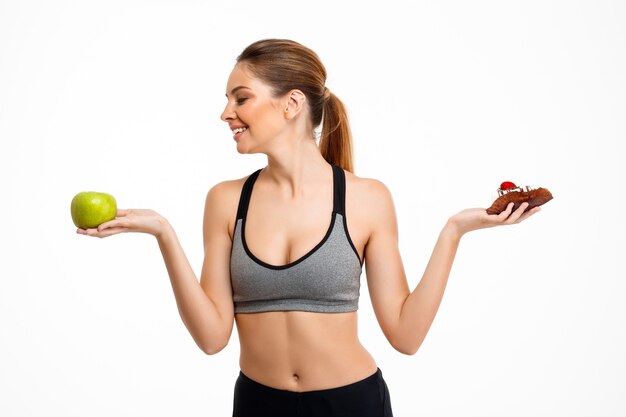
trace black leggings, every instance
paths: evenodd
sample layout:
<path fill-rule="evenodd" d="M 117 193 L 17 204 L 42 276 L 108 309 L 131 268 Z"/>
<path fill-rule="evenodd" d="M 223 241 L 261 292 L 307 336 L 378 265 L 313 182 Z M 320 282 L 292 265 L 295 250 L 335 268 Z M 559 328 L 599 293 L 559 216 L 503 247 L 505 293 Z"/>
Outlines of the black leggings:
<path fill-rule="evenodd" d="M 233 417 L 333 417 L 337 416 L 346 417 L 392 417 L 392 413 L 388 388 L 382 376 L 382 372 L 378 369 L 376 373 L 366 379 L 341 387 L 316 391 L 296 392 L 272 388 L 259 383 L 240 373 L 235 385 L 234 396 Z"/>

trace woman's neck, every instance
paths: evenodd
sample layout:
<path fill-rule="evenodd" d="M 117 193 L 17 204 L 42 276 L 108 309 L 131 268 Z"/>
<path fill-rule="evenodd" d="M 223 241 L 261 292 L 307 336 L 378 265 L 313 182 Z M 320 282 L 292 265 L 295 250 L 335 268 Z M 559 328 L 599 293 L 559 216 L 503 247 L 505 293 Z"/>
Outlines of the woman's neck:
<path fill-rule="evenodd" d="M 268 165 L 263 170 L 261 174 L 268 181 L 273 182 L 279 189 L 288 188 L 291 196 L 296 196 L 303 187 L 323 181 L 326 181 L 329 171 L 328 163 L 321 154 L 317 145 L 313 139 L 307 139 L 295 142 L 291 146 L 287 145 L 271 153 L 267 153 L 268 159 Z"/>

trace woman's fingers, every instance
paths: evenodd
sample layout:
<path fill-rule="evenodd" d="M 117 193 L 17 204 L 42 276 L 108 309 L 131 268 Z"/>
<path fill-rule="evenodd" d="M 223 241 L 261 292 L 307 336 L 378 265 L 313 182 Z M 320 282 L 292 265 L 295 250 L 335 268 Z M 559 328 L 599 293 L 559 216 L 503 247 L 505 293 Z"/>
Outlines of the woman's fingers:
<path fill-rule="evenodd" d="M 526 202 L 522 202 L 518 207 L 512 214 L 511 217 L 513 217 L 514 221 L 520 218 L 525 211 L 529 205 L 530 204 Z"/>
<path fill-rule="evenodd" d="M 111 227 L 99 232 L 93 236 L 102 238 L 110 236 L 128 231 L 126 228 L 122 227 Z"/>
<path fill-rule="evenodd" d="M 504 223 L 507 224 L 517 224 L 525 220 L 536 213 L 542 209 L 539 207 L 534 207 L 533 209 L 527 210 L 529 204 L 526 202 L 521 204 L 519 208 L 508 217 Z"/>
<path fill-rule="evenodd" d="M 77 229 L 77 233 L 79 234 L 96 237 L 104 237 L 123 232 L 130 231 L 129 228 L 130 222 L 128 218 L 122 217 L 105 222 L 94 228 L 82 229 L 81 228 Z"/>
<path fill-rule="evenodd" d="M 116 218 L 107 222 L 102 223 L 96 228 L 87 229 L 77 228 L 77 234 L 87 235 L 91 236 L 95 236 L 98 232 L 102 232 L 108 229 L 119 227 L 122 229 L 126 228 L 129 224 L 128 220 L 126 216 L 131 213 L 131 209 L 118 209 L 116 214 Z M 116 233 L 118 233 L 122 230 L 117 230 Z"/>
<path fill-rule="evenodd" d="M 116 218 L 101 224 L 96 228 L 100 231 L 114 227 L 121 226 L 127 228 L 131 228 L 132 224 L 131 225 L 131 220 L 134 214 L 132 209 L 118 209 Z"/>
<path fill-rule="evenodd" d="M 131 211 L 131 209 L 118 209 L 117 212 L 116 217 L 123 217 L 128 215 Z"/>
<path fill-rule="evenodd" d="M 517 222 L 524 213 L 529 204 L 526 202 L 524 202 L 514 211 L 511 214 L 506 220 L 505 223 L 508 224 L 513 224 Z"/>
<path fill-rule="evenodd" d="M 111 228 L 121 226 L 128 227 L 129 223 L 128 219 L 124 217 L 120 217 L 122 218 L 117 218 L 107 222 L 103 223 L 97 227 L 97 231 L 102 231 Z"/>
<path fill-rule="evenodd" d="M 507 205 L 506 209 L 497 215 L 497 220 L 500 222 L 504 222 L 511 214 L 514 204 L 515 203 L 511 202 Z"/>
<path fill-rule="evenodd" d="M 125 227 L 111 227 L 103 230 L 95 229 L 97 228 L 87 229 L 78 229 L 77 232 L 79 234 L 86 235 L 86 236 L 102 238 L 121 233 L 128 231 Z"/>
<path fill-rule="evenodd" d="M 525 220 L 536 213 L 540 211 L 541 211 L 541 207 L 537 206 L 532 209 L 525 212 L 521 215 L 517 221 L 515 221 L 516 224 L 521 222 Z"/>

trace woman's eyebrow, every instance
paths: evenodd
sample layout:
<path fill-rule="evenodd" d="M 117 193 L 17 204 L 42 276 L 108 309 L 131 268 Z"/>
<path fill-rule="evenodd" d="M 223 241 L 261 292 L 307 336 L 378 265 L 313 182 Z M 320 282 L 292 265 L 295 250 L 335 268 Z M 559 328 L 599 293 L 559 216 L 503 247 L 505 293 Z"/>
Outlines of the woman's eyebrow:
<path fill-rule="evenodd" d="M 242 85 L 240 86 L 234 87 L 231 91 L 231 95 L 236 93 L 238 91 L 242 89 L 249 89 L 251 88 Z M 226 93 L 226 97 L 228 97 L 228 93 Z"/>

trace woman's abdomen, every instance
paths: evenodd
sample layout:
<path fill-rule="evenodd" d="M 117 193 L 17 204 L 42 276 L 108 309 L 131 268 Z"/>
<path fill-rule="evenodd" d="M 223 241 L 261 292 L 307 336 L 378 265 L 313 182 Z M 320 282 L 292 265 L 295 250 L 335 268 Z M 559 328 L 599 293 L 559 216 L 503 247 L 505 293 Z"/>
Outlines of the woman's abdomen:
<path fill-rule="evenodd" d="M 340 387 L 367 378 L 377 371 L 376 363 L 372 357 L 359 342 L 357 327 L 357 313 L 313 313 L 297 311 L 245 314 L 236 314 L 236 320 L 240 343 L 240 363 L 241 371 L 252 380 L 274 388 L 293 391 L 308 391 Z"/>

